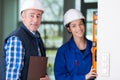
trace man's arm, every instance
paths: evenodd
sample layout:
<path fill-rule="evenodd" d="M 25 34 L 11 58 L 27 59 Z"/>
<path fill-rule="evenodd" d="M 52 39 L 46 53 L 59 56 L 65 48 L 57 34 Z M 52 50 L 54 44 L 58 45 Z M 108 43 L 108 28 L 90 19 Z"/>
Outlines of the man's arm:
<path fill-rule="evenodd" d="M 18 80 L 21 75 L 21 73 L 20 73 L 23 67 L 24 61 L 23 62 L 24 58 L 25 51 L 22 45 L 22 43 L 18 37 L 13 36 L 8 39 L 6 44 L 5 45 L 6 60 L 6 80 Z"/>

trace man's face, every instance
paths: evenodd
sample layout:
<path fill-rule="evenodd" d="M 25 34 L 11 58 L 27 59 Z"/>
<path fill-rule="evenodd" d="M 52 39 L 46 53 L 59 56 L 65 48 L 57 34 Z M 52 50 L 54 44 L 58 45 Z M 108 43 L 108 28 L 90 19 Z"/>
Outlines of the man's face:
<path fill-rule="evenodd" d="M 36 32 L 40 25 L 42 17 L 42 14 L 43 12 L 39 10 L 35 9 L 30 9 L 23 11 L 24 12 L 20 15 L 22 16 L 22 20 L 24 24 L 30 31 L 35 32 Z"/>

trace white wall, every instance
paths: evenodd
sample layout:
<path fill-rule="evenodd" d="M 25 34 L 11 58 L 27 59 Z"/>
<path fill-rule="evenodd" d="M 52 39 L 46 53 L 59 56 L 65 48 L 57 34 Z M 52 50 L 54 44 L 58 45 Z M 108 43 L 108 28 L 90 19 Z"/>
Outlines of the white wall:
<path fill-rule="evenodd" d="M 98 54 L 97 52 L 98 56 L 98 76 L 97 80 L 120 80 L 120 73 L 119 75 L 120 69 L 120 61 L 119 63 L 120 59 L 120 7 L 119 9 L 120 5 L 120 0 L 98 0 Z M 110 71 L 108 75 L 107 74 L 103 75 L 102 76 L 104 70 L 103 69 L 105 68 L 102 68 L 104 63 L 103 64 L 102 55 L 104 55 L 105 54 L 109 54 L 110 58 L 110 61 L 108 58 L 106 62 L 110 62 L 109 66 L 107 67 L 110 67 Z"/>

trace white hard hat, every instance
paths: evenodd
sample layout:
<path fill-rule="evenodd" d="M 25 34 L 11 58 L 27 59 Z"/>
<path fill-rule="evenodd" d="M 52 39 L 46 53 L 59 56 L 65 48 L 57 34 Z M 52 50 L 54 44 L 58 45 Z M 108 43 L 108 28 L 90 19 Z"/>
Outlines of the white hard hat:
<path fill-rule="evenodd" d="M 24 1 L 20 10 L 20 14 L 23 10 L 32 9 L 36 9 L 40 10 L 44 12 L 44 9 L 41 1 L 39 0 L 24 0 Z"/>
<path fill-rule="evenodd" d="M 75 20 L 81 19 L 85 19 L 85 18 L 81 12 L 79 10 L 75 9 L 69 9 L 64 15 L 64 26 L 67 26 L 65 25 Z"/>

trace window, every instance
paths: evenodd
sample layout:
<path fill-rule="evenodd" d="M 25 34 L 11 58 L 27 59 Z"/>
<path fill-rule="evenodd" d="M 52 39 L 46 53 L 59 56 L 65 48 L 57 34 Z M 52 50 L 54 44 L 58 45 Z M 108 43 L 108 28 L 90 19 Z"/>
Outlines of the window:
<path fill-rule="evenodd" d="M 97 11 L 97 9 L 87 9 L 87 13 L 86 20 L 87 24 L 86 22 L 87 29 L 86 27 L 86 37 L 91 40 L 92 40 L 92 28 L 93 24 L 92 21 L 93 17 L 92 19 L 93 13 L 95 11 Z"/>
<path fill-rule="evenodd" d="M 56 56 L 56 52 L 59 46 L 60 47 L 62 45 L 63 39 L 63 21 L 62 23 L 63 19 L 63 0 L 43 0 L 44 7 L 45 9 L 45 13 L 43 14 L 43 18 L 42 23 L 39 29 L 39 30 L 44 41 L 44 43 L 46 47 L 46 53 L 48 57 L 49 61 L 48 59 L 48 68 L 47 70 L 49 71 L 47 71 L 50 78 L 50 80 L 55 80 L 54 77 L 53 69 L 55 56 Z"/>
<path fill-rule="evenodd" d="M 96 11 L 97 11 L 97 0 L 81 0 L 81 12 L 82 10 L 84 17 L 85 15 L 86 21 L 86 37 L 90 40 L 92 40 L 92 26 L 93 12 Z"/>
<path fill-rule="evenodd" d="M 97 0 L 84 0 L 85 3 L 93 3 L 99 1 Z"/>

